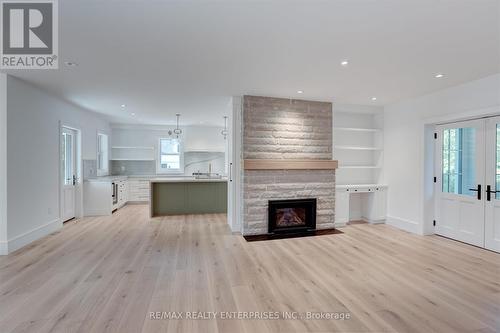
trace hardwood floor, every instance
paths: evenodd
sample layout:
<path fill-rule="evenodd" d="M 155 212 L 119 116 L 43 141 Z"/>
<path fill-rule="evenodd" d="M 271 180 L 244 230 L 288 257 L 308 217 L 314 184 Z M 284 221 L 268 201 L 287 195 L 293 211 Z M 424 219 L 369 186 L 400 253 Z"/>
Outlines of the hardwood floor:
<path fill-rule="evenodd" d="M 256 242 L 247 242 L 240 236 L 231 234 L 223 215 L 194 215 L 149 219 L 147 206 L 127 206 L 110 217 L 88 218 L 67 224 L 62 230 L 8 256 L 0 257 L 0 332 L 294 332 L 500 332 L 500 255 L 437 236 L 415 236 L 385 225 L 353 225 L 342 228 L 343 234 Z M 350 313 L 349 320 L 302 319 L 273 320 L 221 319 L 221 312 L 232 311 L 305 313 L 310 312 Z M 171 311 L 218 311 L 216 319 L 150 319 L 150 312 L 166 312 Z"/>

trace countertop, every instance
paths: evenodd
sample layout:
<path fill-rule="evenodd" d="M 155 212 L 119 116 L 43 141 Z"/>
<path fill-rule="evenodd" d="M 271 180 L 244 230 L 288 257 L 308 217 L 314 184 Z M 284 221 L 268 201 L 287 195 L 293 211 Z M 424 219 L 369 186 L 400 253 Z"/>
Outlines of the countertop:
<path fill-rule="evenodd" d="M 336 189 L 351 189 L 370 188 L 376 187 L 381 188 L 385 188 L 389 187 L 385 184 L 346 184 L 342 185 L 336 185 Z"/>
<path fill-rule="evenodd" d="M 102 177 L 97 177 L 85 179 L 85 181 L 92 182 L 112 182 L 116 181 L 125 180 L 129 178 L 126 176 L 100 176 Z"/>
<path fill-rule="evenodd" d="M 150 179 L 151 184 L 152 183 L 177 183 L 198 182 L 227 182 L 227 178 L 216 178 L 198 179 L 191 177 L 192 178 L 186 177 L 164 177 L 162 178 L 154 178 Z"/>
<path fill-rule="evenodd" d="M 116 176 L 104 176 L 91 178 L 84 180 L 90 182 L 111 182 L 130 179 L 140 179 L 149 181 L 153 183 L 170 182 L 223 182 L 227 182 L 227 177 L 219 178 L 197 179 L 191 176 L 189 176 L 181 177 L 183 176 L 173 177 L 166 176 L 164 177 L 156 175 L 146 175 L 142 176 L 138 175 L 133 175 L 129 176 L 123 175 L 118 175 Z"/>

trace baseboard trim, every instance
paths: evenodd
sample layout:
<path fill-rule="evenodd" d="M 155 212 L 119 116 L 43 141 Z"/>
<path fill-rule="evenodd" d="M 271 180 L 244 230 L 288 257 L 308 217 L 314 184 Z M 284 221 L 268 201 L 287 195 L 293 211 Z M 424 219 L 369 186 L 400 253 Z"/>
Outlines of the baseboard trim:
<path fill-rule="evenodd" d="M 31 243 L 32 242 L 50 234 L 61 229 L 63 225 L 59 219 L 57 219 L 35 228 L 27 232 L 13 238 L 7 241 L 6 247 L 6 254 L 11 253 Z M 2 247 L 0 243 L 0 252 Z"/>
<path fill-rule="evenodd" d="M 386 222 L 385 218 L 379 219 L 371 219 L 363 217 L 360 219 L 370 224 L 384 224 Z"/>
<path fill-rule="evenodd" d="M 0 241 L 0 255 L 7 255 L 8 253 L 8 242 L 4 241 Z"/>
<path fill-rule="evenodd" d="M 420 227 L 419 229 L 419 225 L 417 222 L 392 216 L 387 216 L 385 223 L 399 229 L 412 233 L 417 234 L 421 234 Z"/>

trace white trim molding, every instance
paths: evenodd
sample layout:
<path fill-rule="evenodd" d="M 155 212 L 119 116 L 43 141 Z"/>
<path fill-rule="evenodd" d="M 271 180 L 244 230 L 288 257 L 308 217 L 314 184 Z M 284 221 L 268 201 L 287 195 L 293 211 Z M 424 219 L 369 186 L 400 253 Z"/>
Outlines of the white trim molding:
<path fill-rule="evenodd" d="M 392 216 L 387 216 L 386 219 L 385 223 L 389 225 L 393 226 L 399 229 L 412 233 L 421 235 L 422 233 L 420 224 L 417 222 L 404 219 Z"/>
<path fill-rule="evenodd" d="M 37 240 L 61 229 L 63 225 L 60 219 L 55 220 L 45 224 L 13 238 L 5 242 L 0 242 L 0 254 L 4 255 L 15 251 Z"/>
<path fill-rule="evenodd" d="M 7 174 L 7 75 L 3 73 L 0 73 L 0 255 L 4 255 L 7 254 L 7 201 L 8 200 L 7 193 L 7 185 L 8 181 Z"/>
<path fill-rule="evenodd" d="M 8 242 L 4 241 L 0 241 L 0 255 L 7 255 L 8 253 Z"/>

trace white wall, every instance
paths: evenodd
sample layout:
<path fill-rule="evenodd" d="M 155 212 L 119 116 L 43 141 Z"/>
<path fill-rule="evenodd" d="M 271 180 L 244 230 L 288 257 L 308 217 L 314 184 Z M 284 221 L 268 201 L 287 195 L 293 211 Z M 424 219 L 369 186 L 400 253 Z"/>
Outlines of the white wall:
<path fill-rule="evenodd" d="M 211 159 L 215 156 L 208 156 L 208 152 L 219 152 L 221 156 L 226 150 L 226 141 L 221 134 L 222 127 L 194 126 L 184 126 L 180 128 L 184 131 L 180 137 L 183 143 L 185 155 L 185 175 L 190 175 L 194 172 L 198 171 L 199 166 L 188 167 L 188 162 L 204 160 L 206 158 Z M 164 137 L 169 137 L 168 130 L 174 127 L 138 125 L 134 126 L 128 125 L 113 125 L 112 134 L 112 142 L 111 146 L 140 147 L 153 147 L 156 152 L 151 152 L 145 151 L 149 154 L 154 154 L 154 158 L 157 159 L 158 139 Z M 225 160 L 217 158 L 215 162 L 212 162 L 213 172 L 220 173 L 225 173 Z M 112 149 L 112 159 L 114 154 L 120 153 L 121 151 Z M 200 172 L 207 172 L 207 169 L 201 168 Z M 205 166 L 208 168 L 208 161 Z"/>
<path fill-rule="evenodd" d="M 158 126 L 143 126 L 139 125 L 135 126 L 127 125 L 113 125 L 112 146 L 158 147 L 158 139 L 161 137 L 169 137 L 168 130 L 174 128 L 174 126 L 170 127 Z M 221 133 L 222 127 L 195 126 L 181 126 L 183 132 L 181 138 L 183 141 L 185 151 L 193 150 L 206 151 L 217 151 L 224 152 L 226 143 Z"/>
<path fill-rule="evenodd" d="M 471 118 L 500 113 L 500 74 L 491 76 L 427 95 L 397 103 L 385 107 L 384 123 L 384 182 L 388 184 L 388 200 L 387 223 L 411 232 L 422 234 L 433 233 L 432 222 L 433 212 L 424 203 L 432 203 L 432 193 L 430 184 L 432 176 L 429 165 L 425 165 L 426 157 L 432 156 L 427 148 L 433 141 L 428 139 L 432 134 L 432 124 L 441 122 Z"/>
<path fill-rule="evenodd" d="M 34 86 L 11 76 L 7 76 L 7 123 L 8 129 L 7 138 L 8 208 L 7 212 L 9 252 L 14 250 L 61 227 L 63 222 L 59 220 L 59 129 L 60 123 L 80 129 L 82 134 L 82 159 L 96 159 L 97 131 L 110 132 L 109 124 L 96 114 L 79 108 L 69 103 L 54 97 Z"/>
<path fill-rule="evenodd" d="M 7 78 L 6 74 L 0 73 L 0 255 L 7 254 Z"/>

